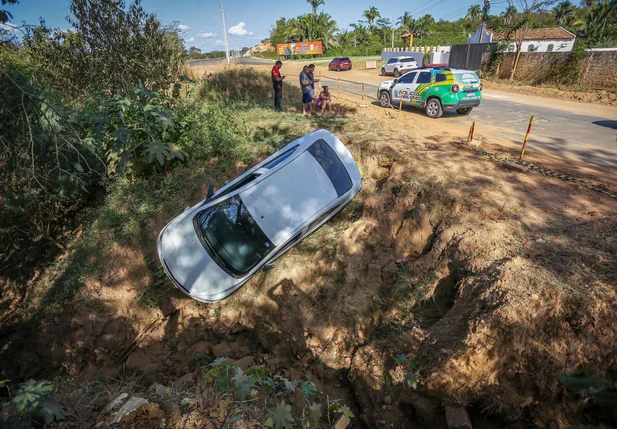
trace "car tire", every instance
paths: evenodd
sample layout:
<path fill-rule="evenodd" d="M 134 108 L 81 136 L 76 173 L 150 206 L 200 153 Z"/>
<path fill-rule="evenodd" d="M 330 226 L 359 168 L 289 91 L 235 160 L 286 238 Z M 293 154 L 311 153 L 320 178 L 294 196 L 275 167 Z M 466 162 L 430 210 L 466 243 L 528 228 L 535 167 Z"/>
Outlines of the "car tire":
<path fill-rule="evenodd" d="M 381 75 L 383 76 L 387 75 L 386 74 L 385 68 L 382 68 L 381 71 Z"/>
<path fill-rule="evenodd" d="M 399 71 L 397 70 L 399 69 L 394 69 L 394 77 L 398 78 L 400 75 Z"/>
<path fill-rule="evenodd" d="M 436 119 L 439 118 L 443 115 L 443 109 L 440 100 L 437 98 L 431 98 L 427 103 L 425 107 L 425 111 L 428 117 Z"/>
<path fill-rule="evenodd" d="M 337 72 L 340 72 L 341 70 L 340 66 L 337 66 L 336 69 Z"/>
<path fill-rule="evenodd" d="M 464 108 L 459 108 L 455 111 L 458 111 L 456 112 L 462 115 L 468 115 L 472 112 L 473 108 L 474 107 L 462 107 Z"/>
<path fill-rule="evenodd" d="M 380 104 L 383 107 L 388 107 L 391 105 L 391 101 L 390 94 L 386 91 L 382 91 L 380 94 L 379 98 Z"/>

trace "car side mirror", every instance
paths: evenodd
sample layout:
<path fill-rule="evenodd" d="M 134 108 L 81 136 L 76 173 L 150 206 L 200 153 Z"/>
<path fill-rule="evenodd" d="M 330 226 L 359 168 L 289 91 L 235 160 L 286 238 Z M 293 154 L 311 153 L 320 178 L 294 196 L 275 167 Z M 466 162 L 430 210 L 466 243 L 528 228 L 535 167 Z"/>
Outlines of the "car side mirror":
<path fill-rule="evenodd" d="M 207 197 L 207 199 L 211 198 L 214 194 L 215 189 L 213 184 L 210 184 L 208 190 L 206 199 Z"/>
<path fill-rule="evenodd" d="M 269 264 L 264 264 L 264 265 L 261 269 L 262 272 L 266 272 L 271 270 L 275 268 L 275 265 L 272 263 L 267 263 Z"/>

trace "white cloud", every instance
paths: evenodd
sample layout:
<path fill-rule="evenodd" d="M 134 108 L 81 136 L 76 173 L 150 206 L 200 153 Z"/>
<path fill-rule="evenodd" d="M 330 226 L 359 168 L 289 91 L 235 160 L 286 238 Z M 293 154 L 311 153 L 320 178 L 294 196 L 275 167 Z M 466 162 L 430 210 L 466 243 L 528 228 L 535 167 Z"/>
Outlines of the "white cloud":
<path fill-rule="evenodd" d="M 199 33 L 198 33 L 197 37 L 203 39 L 209 39 L 214 38 L 218 35 L 217 34 L 210 32 L 201 32 Z"/>
<path fill-rule="evenodd" d="M 248 31 L 244 28 L 246 24 L 243 22 L 241 22 L 236 25 L 229 28 L 228 33 L 232 35 L 239 36 L 253 35 L 255 33 Z"/>
<path fill-rule="evenodd" d="M 191 43 L 195 42 L 196 38 L 195 40 L 195 37 L 192 37 L 186 40 L 187 43 Z"/>
<path fill-rule="evenodd" d="M 14 25 L 9 22 L 5 22 L 7 23 L 0 23 L 0 30 L 2 30 L 6 31 L 10 33 L 14 33 L 18 30 L 16 30 L 17 26 Z"/>
<path fill-rule="evenodd" d="M 220 40 L 216 40 L 215 43 L 216 46 L 224 46 L 224 41 L 219 39 Z"/>
<path fill-rule="evenodd" d="M 185 32 L 191 29 L 190 28 L 190 27 L 186 25 L 182 24 L 180 24 L 179 26 L 178 24 L 178 28 L 181 32 Z"/>

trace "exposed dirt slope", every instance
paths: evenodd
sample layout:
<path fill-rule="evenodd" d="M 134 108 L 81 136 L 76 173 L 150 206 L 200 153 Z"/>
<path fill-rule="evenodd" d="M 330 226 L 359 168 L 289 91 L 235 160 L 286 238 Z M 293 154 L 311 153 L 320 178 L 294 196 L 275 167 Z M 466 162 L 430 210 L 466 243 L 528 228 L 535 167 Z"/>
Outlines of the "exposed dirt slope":
<path fill-rule="evenodd" d="M 279 261 L 274 270 L 257 276 L 229 299 L 212 306 L 191 301 L 166 284 L 153 304 L 136 299 L 136 294 L 149 291 L 156 282 L 156 264 L 147 263 L 157 233 L 175 214 L 166 212 L 149 224 L 152 247 L 144 250 L 133 243 L 113 246 L 108 253 L 91 257 L 104 259 L 103 270 L 85 281 L 85 296 L 98 299 L 67 302 L 53 320 L 42 320 L 37 334 L 22 351 L 22 358 L 3 367 L 0 379 L 9 371 L 13 377 L 68 375 L 81 380 L 139 374 L 144 385 L 176 381 L 196 367 L 223 355 L 235 360 L 249 358 L 291 378 L 313 380 L 334 397 L 344 398 L 359 418 L 354 427 L 444 427 L 443 404 L 467 405 L 475 428 L 569 428 L 573 422 L 587 422 L 582 401 L 571 395 L 558 383 L 556 374 L 584 368 L 606 377 L 617 368 L 617 324 L 616 307 L 617 202 L 554 178 L 509 171 L 483 157 L 458 149 L 451 138 L 413 125 L 401 130 L 398 121 L 359 115 L 332 128 L 351 149 L 363 172 L 363 192 L 339 215 Z M 404 386 L 405 371 L 394 360 L 401 352 L 413 360 L 420 383 L 417 391 Z M 18 343 L 19 329 L 6 337 L 3 353 Z M 185 414 L 202 411 L 195 405 L 183 410 Z M 263 125 L 264 135 L 275 130 Z"/>

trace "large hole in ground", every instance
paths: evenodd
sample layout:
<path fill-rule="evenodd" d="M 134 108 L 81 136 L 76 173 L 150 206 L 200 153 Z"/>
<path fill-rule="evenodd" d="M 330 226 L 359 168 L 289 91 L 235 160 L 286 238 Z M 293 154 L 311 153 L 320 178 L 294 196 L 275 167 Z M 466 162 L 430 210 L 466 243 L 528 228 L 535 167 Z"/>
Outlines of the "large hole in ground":
<path fill-rule="evenodd" d="M 418 321 L 420 325 L 423 329 L 428 329 L 444 317 L 454 304 L 458 290 L 459 283 L 465 276 L 459 268 L 451 269 L 451 274 L 441 279 L 438 283 L 431 297 L 419 302 L 412 310 L 413 315 Z"/>

